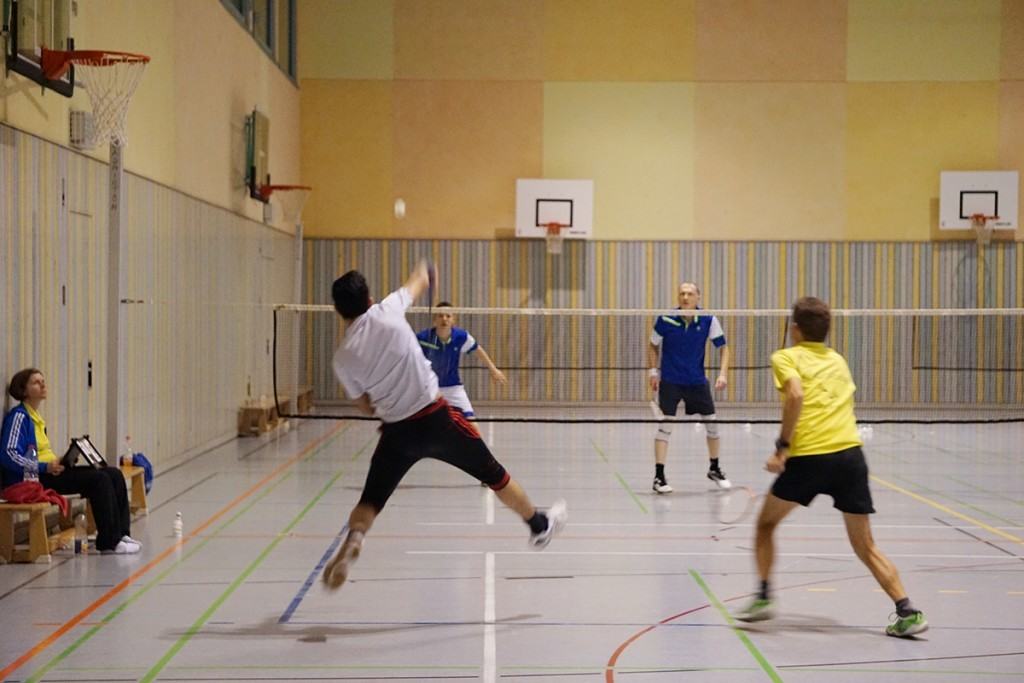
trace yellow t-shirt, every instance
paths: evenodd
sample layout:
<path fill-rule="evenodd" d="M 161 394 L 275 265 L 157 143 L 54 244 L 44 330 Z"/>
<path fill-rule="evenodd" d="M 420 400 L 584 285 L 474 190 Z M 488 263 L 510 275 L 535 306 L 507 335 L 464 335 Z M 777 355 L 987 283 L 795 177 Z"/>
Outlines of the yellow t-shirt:
<path fill-rule="evenodd" d="M 853 397 L 856 389 L 845 358 L 821 342 L 802 342 L 795 346 L 779 350 L 772 354 L 771 361 L 775 386 L 781 391 L 786 381 L 794 377 L 799 379 L 804 396 L 801 411 L 790 447 L 790 456 L 796 456 L 832 453 L 863 444 L 857 430 Z"/>
<path fill-rule="evenodd" d="M 38 461 L 46 463 L 54 462 L 58 459 L 52 448 L 45 430 L 45 423 L 42 417 L 30 406 L 26 402 L 25 408 L 34 425 Z"/>

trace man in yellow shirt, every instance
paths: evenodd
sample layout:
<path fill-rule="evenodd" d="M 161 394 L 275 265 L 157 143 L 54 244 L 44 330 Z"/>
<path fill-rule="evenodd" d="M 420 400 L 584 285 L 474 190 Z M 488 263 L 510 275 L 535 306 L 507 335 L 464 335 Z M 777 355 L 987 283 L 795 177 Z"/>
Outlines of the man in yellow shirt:
<path fill-rule="evenodd" d="M 896 605 L 896 619 L 885 629 L 888 636 L 909 637 L 924 631 L 929 627 L 923 613 L 911 604 L 895 567 L 874 543 L 868 515 L 875 512 L 868 482 L 868 469 L 857 430 L 853 397 L 856 389 L 845 358 L 824 344 L 830 325 L 830 312 L 827 303 L 813 297 L 803 297 L 795 303 L 789 334 L 795 345 L 775 352 L 771 358 L 775 386 L 783 395 L 782 426 L 773 453 L 766 462 L 765 469 L 778 475 L 762 506 L 756 526 L 755 553 L 760 582 L 758 594 L 736 618 L 745 621 L 760 621 L 774 617 L 774 605 L 769 593 L 769 577 L 774 558 L 774 530 L 797 505 L 808 506 L 818 493 L 832 496 L 835 508 L 842 512 L 849 539 L 854 551 Z"/>

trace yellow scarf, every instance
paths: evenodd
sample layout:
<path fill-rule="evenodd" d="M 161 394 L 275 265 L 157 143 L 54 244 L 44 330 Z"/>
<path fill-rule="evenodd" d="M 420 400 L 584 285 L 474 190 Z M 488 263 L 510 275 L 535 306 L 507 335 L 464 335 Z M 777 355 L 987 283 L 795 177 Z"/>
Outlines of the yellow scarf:
<path fill-rule="evenodd" d="M 35 433 L 36 446 L 38 457 L 38 461 L 46 463 L 54 462 L 58 459 L 52 448 L 45 429 L 46 425 L 43 419 L 27 402 L 24 406 L 34 425 Z"/>

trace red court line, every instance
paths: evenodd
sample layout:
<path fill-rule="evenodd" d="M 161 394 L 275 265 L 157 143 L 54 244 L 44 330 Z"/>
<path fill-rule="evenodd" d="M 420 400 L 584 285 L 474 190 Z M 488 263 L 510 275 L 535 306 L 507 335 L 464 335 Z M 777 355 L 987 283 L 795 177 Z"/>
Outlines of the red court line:
<path fill-rule="evenodd" d="M 605 674 L 606 683 L 614 683 L 614 668 L 620 655 L 626 649 L 634 642 L 659 626 L 666 624 L 676 619 L 710 607 L 710 604 L 705 604 L 671 616 L 641 630 L 634 634 L 628 639 L 618 646 L 611 656 L 606 665 Z"/>
<path fill-rule="evenodd" d="M 285 470 L 300 460 L 322 443 L 335 435 L 339 430 L 349 425 L 341 424 L 311 443 L 297 454 L 280 465 L 249 489 L 241 494 L 189 534 L 163 551 L 149 562 L 77 614 L 0 671 L 0 680 L 4 679 L 42 652 L 73 628 L 81 624 L 89 616 L 120 593 L 186 543 L 194 539 L 204 530 L 234 507 L 264 486 Z"/>
<path fill-rule="evenodd" d="M 614 683 L 614 667 L 621 653 L 637 640 L 659 626 L 666 624 L 683 616 L 708 608 L 711 604 L 704 605 L 673 615 L 641 630 L 622 643 L 613 653 L 606 665 L 605 677 L 606 683 Z M 870 573 L 861 575 L 815 580 L 789 586 L 783 586 L 775 588 L 776 592 L 791 590 L 829 583 L 837 583 L 871 578 Z M 753 591 L 720 600 L 724 604 L 754 595 Z"/>

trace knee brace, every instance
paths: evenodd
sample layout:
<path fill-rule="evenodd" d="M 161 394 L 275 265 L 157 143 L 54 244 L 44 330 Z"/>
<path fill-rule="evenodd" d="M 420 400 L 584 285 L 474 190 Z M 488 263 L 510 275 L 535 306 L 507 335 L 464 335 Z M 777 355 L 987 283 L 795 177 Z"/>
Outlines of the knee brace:
<path fill-rule="evenodd" d="M 668 442 L 673 430 L 674 424 L 670 422 L 663 422 L 658 425 L 654 440 L 659 441 Z"/>
<path fill-rule="evenodd" d="M 718 439 L 719 435 L 717 423 L 715 422 L 716 418 L 716 414 L 710 414 L 712 415 L 701 416 L 703 425 L 705 429 L 707 439 Z"/>

